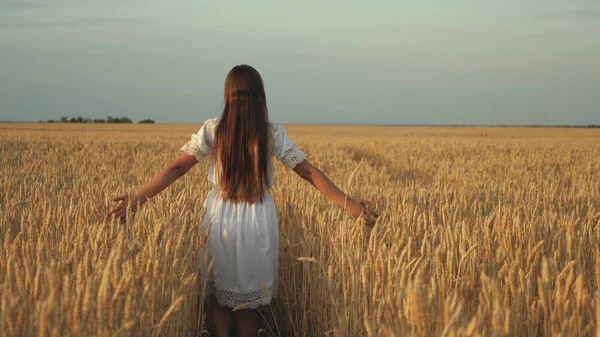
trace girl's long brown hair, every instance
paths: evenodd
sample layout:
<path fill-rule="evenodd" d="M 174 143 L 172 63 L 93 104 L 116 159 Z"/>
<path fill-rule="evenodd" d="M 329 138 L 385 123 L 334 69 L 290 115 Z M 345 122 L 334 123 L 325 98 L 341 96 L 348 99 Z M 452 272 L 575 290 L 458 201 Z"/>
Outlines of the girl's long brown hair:
<path fill-rule="evenodd" d="M 237 65 L 229 72 L 226 78 L 224 92 L 224 107 L 222 115 L 216 127 L 215 156 L 219 173 L 221 196 L 228 201 L 253 203 L 257 201 L 262 202 L 264 193 L 268 183 L 270 154 L 269 149 L 269 142 L 268 113 L 263 82 L 259 73 L 249 65 Z"/>

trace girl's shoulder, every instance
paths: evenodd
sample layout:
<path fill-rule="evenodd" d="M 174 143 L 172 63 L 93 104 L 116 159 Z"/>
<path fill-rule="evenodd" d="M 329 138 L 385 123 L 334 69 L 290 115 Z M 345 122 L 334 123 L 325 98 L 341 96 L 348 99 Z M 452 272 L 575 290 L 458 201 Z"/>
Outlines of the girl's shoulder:
<path fill-rule="evenodd" d="M 285 136 L 286 132 L 286 131 L 283 125 L 282 124 L 274 123 L 269 121 L 268 126 L 269 124 L 269 129 L 272 136 L 274 138 L 279 135 L 284 134 Z"/>
<path fill-rule="evenodd" d="M 217 125 L 219 120 L 220 120 L 220 117 L 214 117 L 216 118 L 211 118 L 206 120 L 203 124 L 207 126 L 211 126 L 213 127 Z"/>
<path fill-rule="evenodd" d="M 216 131 L 216 127 L 219 121 L 220 117 L 215 117 L 217 118 L 212 118 L 205 120 L 201 128 L 201 130 L 205 133 L 213 137 Z"/>
<path fill-rule="evenodd" d="M 268 126 L 271 136 L 274 137 L 279 133 L 281 132 L 281 127 L 280 125 L 269 121 L 268 124 Z"/>

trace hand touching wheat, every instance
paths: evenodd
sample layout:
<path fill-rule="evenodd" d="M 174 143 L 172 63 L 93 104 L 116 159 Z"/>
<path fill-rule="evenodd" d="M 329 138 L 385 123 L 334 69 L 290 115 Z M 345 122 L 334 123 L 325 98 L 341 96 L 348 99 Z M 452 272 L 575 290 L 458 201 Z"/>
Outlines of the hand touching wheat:
<path fill-rule="evenodd" d="M 117 206 L 110 210 L 106 216 L 106 219 L 116 218 L 119 223 L 124 223 L 126 220 L 127 209 L 129 206 L 131 214 L 137 212 L 137 200 L 126 194 L 120 196 L 113 198 L 113 202 L 121 202 Z"/>
<path fill-rule="evenodd" d="M 367 226 L 372 227 L 374 226 L 376 222 L 379 215 L 372 210 L 368 208 L 368 205 L 372 204 L 372 202 L 366 200 L 349 198 L 346 203 L 346 209 L 349 214 L 355 219 L 360 218 L 358 217 L 363 217 Z"/>

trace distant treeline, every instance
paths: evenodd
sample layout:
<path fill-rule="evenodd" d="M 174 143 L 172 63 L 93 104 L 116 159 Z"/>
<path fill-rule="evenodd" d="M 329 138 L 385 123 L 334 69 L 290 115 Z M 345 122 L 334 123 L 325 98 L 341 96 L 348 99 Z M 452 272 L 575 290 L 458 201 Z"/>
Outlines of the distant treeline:
<path fill-rule="evenodd" d="M 62 117 L 56 121 L 50 119 L 45 122 L 49 123 L 53 123 L 57 122 L 64 123 L 134 123 L 131 119 L 127 117 L 115 117 L 109 116 L 104 119 L 100 119 L 84 118 L 81 116 L 68 118 L 70 117 Z M 138 122 L 139 123 L 144 123 L 153 124 L 156 122 L 151 119 L 145 119 Z"/>

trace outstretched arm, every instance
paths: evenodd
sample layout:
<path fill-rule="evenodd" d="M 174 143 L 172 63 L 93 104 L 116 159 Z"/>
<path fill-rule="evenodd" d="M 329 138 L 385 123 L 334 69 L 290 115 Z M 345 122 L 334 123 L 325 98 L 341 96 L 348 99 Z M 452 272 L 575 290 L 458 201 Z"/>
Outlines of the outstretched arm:
<path fill-rule="evenodd" d="M 312 165 L 306 160 L 304 160 L 293 169 L 298 175 L 307 181 L 338 205 L 346 209 L 351 216 L 355 219 L 362 215 L 365 219 L 368 226 L 372 227 L 376 222 L 378 215 L 366 206 L 372 202 L 360 199 L 356 199 L 349 197 L 342 191 L 320 170 Z"/>
<path fill-rule="evenodd" d="M 113 216 L 120 221 L 125 220 L 127 206 L 131 208 L 132 213 L 136 211 L 139 203 L 140 206 L 148 201 L 148 199 L 154 196 L 162 191 L 190 170 L 198 161 L 195 157 L 186 153 L 182 153 L 177 159 L 163 168 L 153 179 L 150 183 L 132 195 L 124 195 L 114 198 L 113 201 L 122 201 L 119 205 L 108 212 L 107 218 Z"/>

